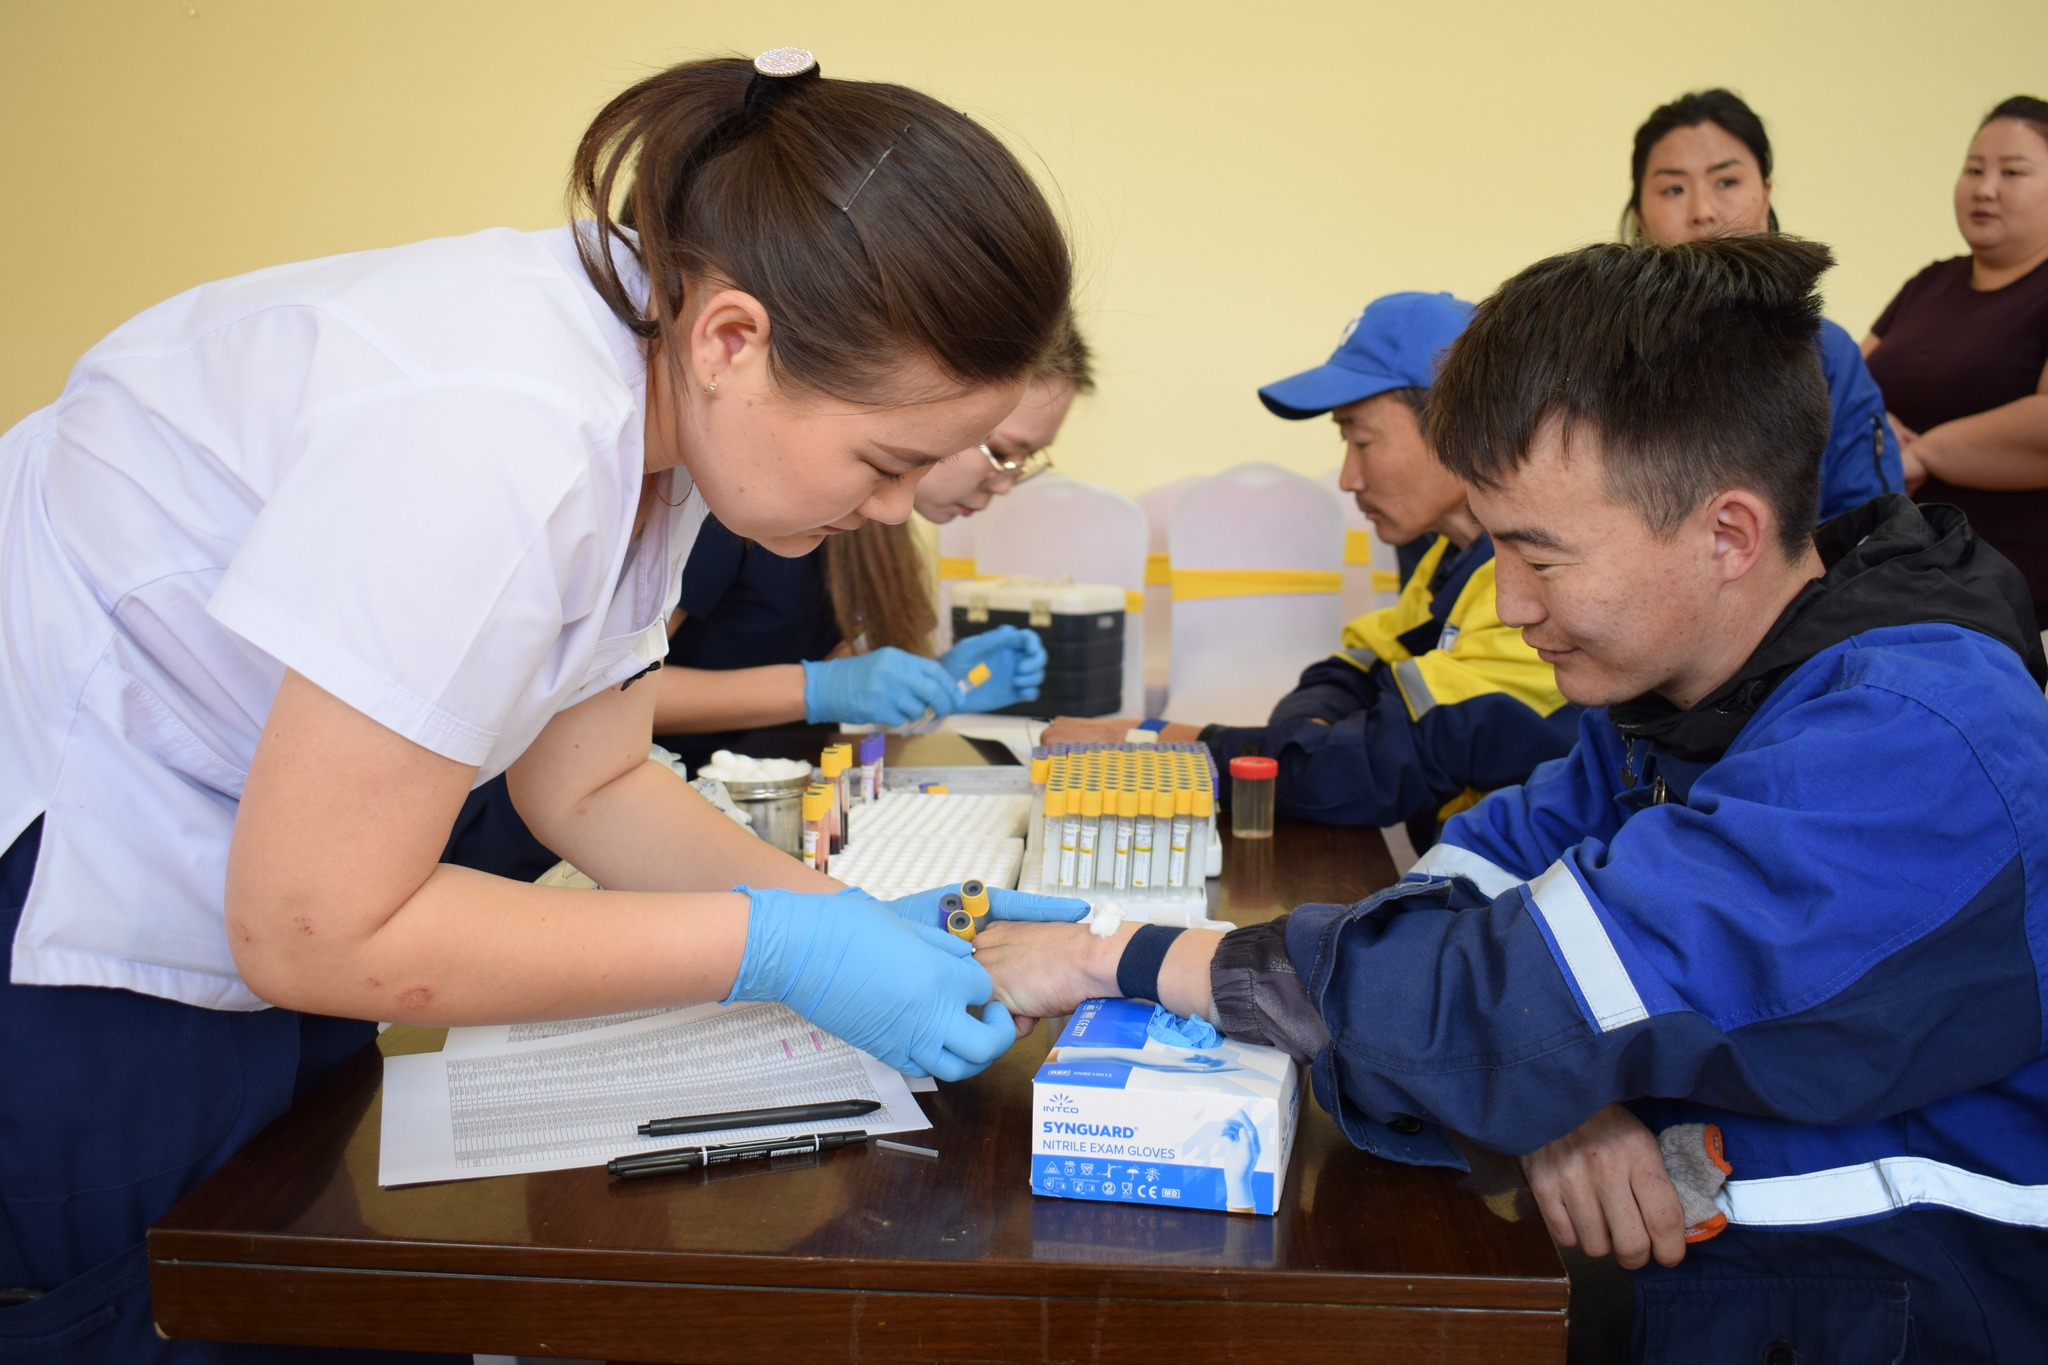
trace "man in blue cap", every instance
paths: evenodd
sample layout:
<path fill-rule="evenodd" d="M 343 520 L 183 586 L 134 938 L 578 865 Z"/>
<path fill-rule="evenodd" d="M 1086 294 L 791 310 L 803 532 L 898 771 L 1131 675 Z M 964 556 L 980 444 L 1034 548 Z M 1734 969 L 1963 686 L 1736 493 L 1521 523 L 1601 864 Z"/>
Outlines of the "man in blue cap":
<path fill-rule="evenodd" d="M 1551 668 L 1495 612 L 1493 546 L 1466 507 L 1466 485 L 1436 460 L 1419 421 L 1438 357 L 1462 331 L 1472 306 L 1449 294 L 1408 292 L 1378 298 L 1358 314 L 1325 364 L 1261 388 L 1258 396 L 1275 415 L 1297 421 L 1329 414 L 1346 443 L 1341 483 L 1385 542 L 1419 546 L 1397 603 L 1347 624 L 1337 653 L 1309 667 L 1262 727 L 1147 725 L 1167 740 L 1202 739 L 1220 764 L 1249 753 L 1278 760 L 1277 809 L 1286 816 L 1334 824 L 1386 826 L 1405 822 L 1417 851 L 1433 843 L 1442 822 L 1492 789 L 1520 782 L 1539 764 L 1571 749 L 1579 710 L 1558 693 Z M 1060 722 L 1045 737 L 1052 742 L 1123 737 L 1132 721 Z"/>

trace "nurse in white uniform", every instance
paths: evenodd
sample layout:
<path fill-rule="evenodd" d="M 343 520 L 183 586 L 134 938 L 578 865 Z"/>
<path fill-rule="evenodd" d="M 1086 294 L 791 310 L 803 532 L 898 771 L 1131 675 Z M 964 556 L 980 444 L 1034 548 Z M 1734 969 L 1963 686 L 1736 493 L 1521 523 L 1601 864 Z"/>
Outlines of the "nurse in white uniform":
<path fill-rule="evenodd" d="M 10 951 L 0 1019 L 0 1360 L 229 1360 L 231 1348 L 163 1342 L 151 1331 L 141 1238 L 149 1221 L 241 1144 L 383 1019 L 443 1025 L 564 1017 L 696 1001 L 775 999 L 907 1071 L 964 1077 L 992 1061 L 1015 1035 L 987 980 L 922 897 L 885 906 L 843 889 L 727 823 L 647 754 L 655 688 L 629 684 L 661 658 L 684 559 L 707 508 L 736 532 L 792 555 L 867 519 L 902 520 L 922 469 L 989 436 L 1058 335 L 1070 292 L 1067 245 L 1043 198 L 1004 147 L 963 115 L 902 88 L 822 79 L 807 53 L 674 67 L 618 96 L 584 137 L 572 183 L 588 222 L 541 234 L 502 230 L 277 268 L 195 289 L 141 314 L 85 355 L 58 399 L 0 439 L 0 943 Z M 596 895 L 509 882 L 436 862 L 464 793 L 500 772 L 534 831 L 608 888 Z M 1079 907 L 1017 900 L 1011 914 L 1071 916 Z"/>

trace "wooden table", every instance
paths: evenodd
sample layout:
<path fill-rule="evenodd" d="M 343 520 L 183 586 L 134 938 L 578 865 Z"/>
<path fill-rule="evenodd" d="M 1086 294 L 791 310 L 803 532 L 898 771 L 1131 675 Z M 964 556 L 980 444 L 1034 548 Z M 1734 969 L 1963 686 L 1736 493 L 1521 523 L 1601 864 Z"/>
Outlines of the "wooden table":
<path fill-rule="evenodd" d="M 1033 1197 L 1028 1188 L 1030 1079 L 1055 1029 L 1041 1028 L 981 1077 L 922 1097 L 935 1128 L 910 1140 L 941 1150 L 938 1162 L 868 1148 L 648 1182 L 612 1182 L 598 1168 L 387 1190 L 376 1186 L 380 1058 L 367 1050 L 171 1210 L 149 1236 L 158 1323 L 172 1337 L 597 1357 L 653 1362 L 1084 1361 L 1562 1361 L 1567 1280 L 1513 1162 L 1477 1152 L 1473 1174 L 1403 1167 L 1356 1152 L 1310 1099 L 1275 1218 Z M 1247 923 L 1307 901 L 1351 901 L 1394 879 L 1376 832 L 1283 823 L 1272 841 L 1229 840 L 1216 914 Z"/>

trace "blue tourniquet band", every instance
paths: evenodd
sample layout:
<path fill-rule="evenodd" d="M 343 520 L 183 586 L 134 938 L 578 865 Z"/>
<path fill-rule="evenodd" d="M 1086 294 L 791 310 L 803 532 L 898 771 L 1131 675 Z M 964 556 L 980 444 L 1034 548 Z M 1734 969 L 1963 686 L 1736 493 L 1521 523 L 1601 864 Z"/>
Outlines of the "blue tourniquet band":
<path fill-rule="evenodd" d="M 1180 927 L 1149 924 L 1139 927 L 1120 957 L 1117 970 L 1117 981 L 1120 994 L 1126 998 L 1159 1001 L 1158 978 L 1165 957 L 1172 944 L 1185 930 Z"/>

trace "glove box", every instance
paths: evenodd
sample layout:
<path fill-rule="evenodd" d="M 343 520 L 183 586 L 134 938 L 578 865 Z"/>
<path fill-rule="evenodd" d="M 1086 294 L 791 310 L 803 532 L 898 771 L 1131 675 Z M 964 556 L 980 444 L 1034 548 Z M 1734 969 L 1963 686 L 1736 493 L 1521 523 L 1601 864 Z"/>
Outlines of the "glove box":
<path fill-rule="evenodd" d="M 1092 998 L 1078 1007 L 1034 1077 L 1031 1188 L 1041 1196 L 1273 1215 L 1279 1204 L 1290 1163 L 1300 1101 L 1298 1067 L 1279 1049 L 1226 1039 L 1212 1048 L 1190 1048 L 1162 1040 L 1151 1029 L 1155 1008 L 1150 1002 Z"/>
<path fill-rule="evenodd" d="M 1017 577 L 957 584 L 953 590 L 951 617 L 955 642 L 1005 624 L 1028 628 L 1038 634 L 1047 652 L 1047 674 L 1037 699 L 1002 708 L 1001 714 L 1096 716 L 1115 714 L 1121 709 L 1125 634 L 1125 593 L 1111 586 Z"/>

